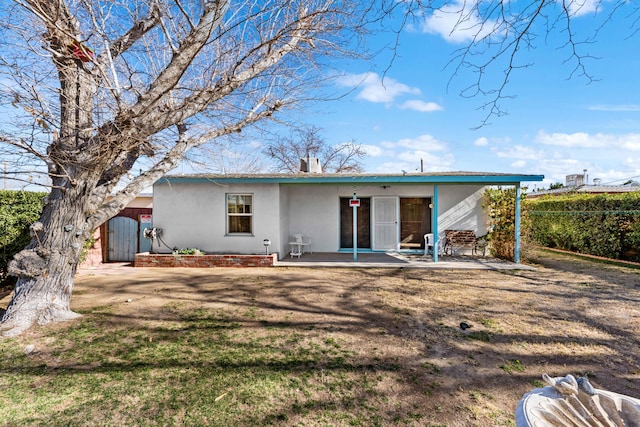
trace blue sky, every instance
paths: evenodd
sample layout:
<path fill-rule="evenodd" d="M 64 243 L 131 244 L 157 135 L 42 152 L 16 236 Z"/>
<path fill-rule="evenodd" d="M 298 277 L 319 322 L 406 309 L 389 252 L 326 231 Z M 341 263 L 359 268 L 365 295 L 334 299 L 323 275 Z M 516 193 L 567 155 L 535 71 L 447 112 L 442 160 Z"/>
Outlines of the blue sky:
<path fill-rule="evenodd" d="M 460 90 L 474 83 L 476 78 L 470 69 L 464 69 L 447 85 L 455 70 L 446 67 L 454 52 L 468 43 L 467 33 L 451 31 L 445 15 L 425 17 L 401 33 L 398 56 L 391 65 L 388 52 L 377 57 L 374 64 L 351 63 L 343 69 L 334 89 L 352 91 L 342 99 L 313 106 L 309 122 L 324 129 L 325 139 L 332 144 L 352 140 L 364 146 L 368 154 L 364 161 L 367 173 L 388 173 L 419 170 L 422 159 L 425 172 L 450 171 L 476 171 L 545 174 L 546 180 L 538 188 L 565 181 L 565 175 L 587 172 L 589 179 L 600 178 L 603 183 L 622 184 L 625 180 L 640 177 L 640 36 L 633 36 L 632 19 L 619 14 L 599 34 L 595 43 L 580 45 L 581 53 L 590 57 L 585 59 L 586 70 L 596 81 L 572 74 L 576 61 L 565 61 L 570 55 L 560 32 L 536 39 L 536 49 L 524 53 L 518 63 L 530 65 L 511 74 L 506 92 L 516 98 L 503 99 L 501 106 L 509 115 L 490 118 L 489 123 L 478 128 L 488 112 L 478 109 L 488 100 L 479 96 L 468 98 L 460 97 Z M 585 4 L 583 11 L 574 17 L 574 25 L 580 37 L 587 39 L 610 12 L 610 3 L 604 2 L 597 14 Z M 378 34 L 370 41 L 374 44 L 388 42 L 390 34 Z M 499 80 L 500 73 L 488 76 Z"/>
<path fill-rule="evenodd" d="M 490 123 L 480 126 L 488 113 L 480 107 L 491 98 L 460 96 L 460 91 L 477 81 L 472 69 L 447 67 L 457 50 L 468 45 L 470 33 L 463 30 L 452 30 L 452 21 L 457 15 L 440 11 L 418 18 L 400 32 L 395 58 L 391 61 L 391 51 L 385 50 L 372 61 L 334 63 L 332 71 L 340 75 L 328 89 L 330 93 L 345 95 L 338 100 L 314 103 L 297 117 L 300 122 L 320 127 L 327 143 L 336 144 L 353 140 L 365 148 L 367 155 L 363 162 L 367 173 L 395 173 L 420 171 L 421 161 L 425 172 L 460 171 L 542 174 L 546 177 L 543 183 L 531 184 L 530 188 L 544 188 L 555 182 L 565 182 L 565 175 L 587 172 L 589 179 L 600 178 L 603 183 L 620 184 L 630 179 L 640 180 L 640 34 L 636 34 L 640 21 L 639 12 L 632 13 L 635 3 L 627 3 L 629 10 L 622 10 L 598 33 L 595 42 L 577 45 L 587 71 L 596 80 L 592 81 L 575 72 L 576 63 L 566 45 L 566 34 L 561 31 L 548 32 L 542 26 L 535 27 L 535 49 L 521 51 L 517 64 L 529 66 L 514 71 L 506 87 L 506 95 L 514 97 L 501 100 L 500 105 L 509 115 L 489 118 Z M 572 24 L 579 41 L 588 39 L 609 16 L 614 4 L 607 0 L 575 0 L 584 6 L 575 14 Z M 250 153 L 228 153 L 227 166 L 218 168 L 215 157 L 210 162 L 218 171 L 242 168 L 248 159 L 253 163 L 261 141 L 248 141 Z M 380 31 L 369 39 L 372 50 L 391 44 L 396 34 Z M 502 67 L 491 67 L 487 76 L 494 84 L 502 81 Z M 175 173 L 201 172 L 186 162 Z M 462 0 L 451 0 L 450 5 L 462 4 Z"/>

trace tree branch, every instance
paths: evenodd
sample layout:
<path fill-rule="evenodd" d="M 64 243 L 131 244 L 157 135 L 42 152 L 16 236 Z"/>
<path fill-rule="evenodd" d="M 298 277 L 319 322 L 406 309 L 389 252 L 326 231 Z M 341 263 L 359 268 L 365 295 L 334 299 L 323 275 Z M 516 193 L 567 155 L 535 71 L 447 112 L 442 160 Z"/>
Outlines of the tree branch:
<path fill-rule="evenodd" d="M 169 64 L 154 81 L 147 92 L 140 96 L 136 105 L 132 107 L 131 111 L 133 116 L 138 117 L 151 111 L 157 106 L 162 97 L 174 89 L 195 58 L 208 41 L 215 28 L 219 26 L 229 5 L 229 0 L 222 0 L 217 2 L 207 3 L 203 12 L 200 21 L 191 33 L 182 41 L 180 50 L 173 56 Z"/>
<path fill-rule="evenodd" d="M 110 60 L 113 60 L 129 49 L 139 40 L 160 22 L 161 14 L 158 4 L 154 1 L 147 17 L 133 24 L 131 28 L 127 32 L 110 44 L 109 50 L 102 53 L 97 57 L 96 62 L 105 67 Z M 106 35 L 104 35 L 106 41 Z"/>

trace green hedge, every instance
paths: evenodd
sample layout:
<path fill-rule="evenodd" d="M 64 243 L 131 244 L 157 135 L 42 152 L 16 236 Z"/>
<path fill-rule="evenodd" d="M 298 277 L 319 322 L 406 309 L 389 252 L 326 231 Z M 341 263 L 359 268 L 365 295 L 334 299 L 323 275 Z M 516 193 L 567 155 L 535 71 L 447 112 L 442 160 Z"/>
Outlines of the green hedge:
<path fill-rule="evenodd" d="M 529 199 L 524 207 L 529 220 L 526 230 L 526 237 L 532 241 L 543 246 L 562 249 L 614 259 L 640 261 L 640 192 L 620 194 L 575 194 L 563 196 L 549 196 L 538 199 Z"/>
<path fill-rule="evenodd" d="M 29 226 L 39 218 L 43 207 L 43 199 L 47 193 L 39 192 L 18 191 L 6 190 L 0 190 L 0 287 L 5 287 L 13 284 L 12 278 L 6 276 L 6 271 L 7 265 L 14 255 L 25 247 L 30 241 Z"/>

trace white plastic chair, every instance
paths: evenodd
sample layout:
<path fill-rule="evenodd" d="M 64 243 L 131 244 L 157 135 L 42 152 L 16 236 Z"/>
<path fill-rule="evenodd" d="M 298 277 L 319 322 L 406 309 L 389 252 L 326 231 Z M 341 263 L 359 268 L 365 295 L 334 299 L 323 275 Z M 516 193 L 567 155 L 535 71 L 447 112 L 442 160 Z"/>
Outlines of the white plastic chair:
<path fill-rule="evenodd" d="M 300 236 L 300 240 L 299 240 L 301 244 L 303 249 L 302 252 L 308 252 L 312 254 L 313 253 L 311 249 L 311 238 L 307 236 L 301 235 Z"/>
<path fill-rule="evenodd" d="M 431 248 L 432 254 L 434 249 L 435 243 L 434 234 L 432 233 L 428 233 L 424 235 L 425 243 L 425 250 L 424 254 L 426 257 L 429 253 L 429 251 Z M 443 239 L 439 239 L 438 244 L 438 255 L 442 255 L 443 253 Z"/>
<path fill-rule="evenodd" d="M 290 254 L 292 259 L 295 256 L 299 258 L 305 251 L 305 247 L 308 252 L 312 253 L 311 248 L 311 239 L 306 237 L 302 234 L 293 234 L 294 241 L 290 242 L 291 250 Z"/>

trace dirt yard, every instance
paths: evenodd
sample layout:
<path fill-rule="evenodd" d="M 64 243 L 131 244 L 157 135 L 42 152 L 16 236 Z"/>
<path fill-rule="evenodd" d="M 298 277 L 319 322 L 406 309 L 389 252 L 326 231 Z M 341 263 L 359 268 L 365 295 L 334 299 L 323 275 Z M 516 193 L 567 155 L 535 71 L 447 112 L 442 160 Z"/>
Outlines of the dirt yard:
<path fill-rule="evenodd" d="M 117 274 L 83 272 L 77 279 L 73 302 L 74 309 L 85 312 L 93 306 L 113 305 L 123 322 L 162 317 L 162 308 L 170 303 L 218 308 L 245 326 L 286 323 L 297 333 L 327 336 L 349 351 L 358 365 L 382 373 L 375 388 L 379 394 L 376 405 L 386 420 L 393 420 L 393 413 L 416 413 L 415 425 L 478 426 L 514 425 L 513 416 L 517 403 L 524 393 L 542 385 L 541 374 L 588 376 L 593 386 L 640 398 L 640 270 L 607 265 L 556 254 L 539 253 L 533 258 L 536 271 L 517 270 L 513 271 L 378 269 L 321 269 L 299 268 L 249 269 L 118 269 Z M 467 322 L 472 328 L 461 330 L 460 322 Z M 306 425 L 304 419 L 298 419 L 296 425 Z"/>

